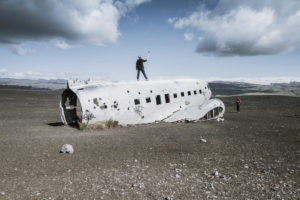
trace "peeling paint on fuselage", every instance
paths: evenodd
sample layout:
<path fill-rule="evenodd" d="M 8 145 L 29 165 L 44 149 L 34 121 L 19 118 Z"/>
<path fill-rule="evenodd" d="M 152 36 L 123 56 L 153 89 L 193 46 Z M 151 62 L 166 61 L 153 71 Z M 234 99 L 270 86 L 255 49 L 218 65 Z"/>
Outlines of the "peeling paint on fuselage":
<path fill-rule="evenodd" d="M 207 83 L 197 79 L 185 79 L 183 80 L 168 80 L 152 81 L 130 82 L 86 82 L 82 83 L 77 81 L 68 81 L 69 87 L 77 96 L 80 102 L 83 112 L 81 118 L 83 123 L 93 123 L 101 121 L 105 121 L 112 119 L 117 121 L 121 124 L 136 124 L 151 123 L 159 121 L 165 121 L 169 122 L 183 120 L 198 120 L 206 116 L 208 112 L 218 108 L 218 116 L 209 117 L 212 118 L 222 117 L 225 109 L 223 102 L 217 99 L 210 99 L 211 95 L 211 90 L 207 87 Z M 85 111 L 92 115 L 92 118 L 86 119 L 85 115 Z M 63 120 L 65 124 L 69 122 Z"/>

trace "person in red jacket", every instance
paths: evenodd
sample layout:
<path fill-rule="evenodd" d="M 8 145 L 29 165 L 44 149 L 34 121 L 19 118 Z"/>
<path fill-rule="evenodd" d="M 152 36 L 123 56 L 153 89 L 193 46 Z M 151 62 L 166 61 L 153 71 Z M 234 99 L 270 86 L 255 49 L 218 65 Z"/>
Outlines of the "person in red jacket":
<path fill-rule="evenodd" d="M 240 107 L 241 101 L 240 97 L 237 97 L 236 100 L 236 108 L 237 112 L 240 112 Z"/>

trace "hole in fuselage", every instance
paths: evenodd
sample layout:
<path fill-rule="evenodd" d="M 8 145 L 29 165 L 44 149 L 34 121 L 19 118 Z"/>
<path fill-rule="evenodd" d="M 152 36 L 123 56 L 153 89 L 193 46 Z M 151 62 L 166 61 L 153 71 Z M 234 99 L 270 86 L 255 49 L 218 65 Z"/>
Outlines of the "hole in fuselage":
<path fill-rule="evenodd" d="M 69 89 L 65 89 L 62 94 L 61 103 L 63 115 L 62 117 L 67 124 L 74 127 L 79 127 L 79 124 L 82 120 L 82 108 L 79 99 L 78 99 L 76 94 L 71 90 Z"/>

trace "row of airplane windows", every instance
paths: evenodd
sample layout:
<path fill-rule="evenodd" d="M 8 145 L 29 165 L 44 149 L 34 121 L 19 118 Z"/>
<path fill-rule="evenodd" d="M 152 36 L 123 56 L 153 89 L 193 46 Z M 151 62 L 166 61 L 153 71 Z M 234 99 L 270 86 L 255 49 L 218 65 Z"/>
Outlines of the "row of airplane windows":
<path fill-rule="evenodd" d="M 162 96 L 158 95 L 156 97 L 156 104 L 159 105 L 163 102 L 161 102 L 161 97 Z M 170 95 L 168 94 L 163 95 L 165 96 L 165 103 L 170 103 Z M 134 101 L 135 105 L 139 105 L 141 103 L 140 100 L 141 99 L 134 99 Z M 146 103 L 151 103 L 151 97 L 146 97 Z M 180 94 L 181 97 L 184 97 L 186 93 L 182 92 Z M 177 98 L 179 94 L 175 93 L 173 95 L 174 98 Z M 195 95 L 197 95 L 198 94 L 197 90 L 194 90 L 193 93 Z M 187 94 L 189 96 L 191 96 L 192 92 L 190 91 L 188 91 Z M 202 93 L 202 90 L 199 90 L 199 94 L 203 94 Z"/>

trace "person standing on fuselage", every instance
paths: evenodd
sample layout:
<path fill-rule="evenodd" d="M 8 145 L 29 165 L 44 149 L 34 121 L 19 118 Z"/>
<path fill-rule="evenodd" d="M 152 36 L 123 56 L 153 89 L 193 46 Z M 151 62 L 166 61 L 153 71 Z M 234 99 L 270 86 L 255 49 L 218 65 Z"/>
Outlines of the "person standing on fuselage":
<path fill-rule="evenodd" d="M 145 79 L 148 80 L 148 79 L 145 72 L 143 63 L 148 61 L 143 59 L 139 56 L 138 55 L 138 60 L 136 62 L 137 78 L 138 82 L 139 80 L 139 76 L 141 71 L 142 72 Z"/>

